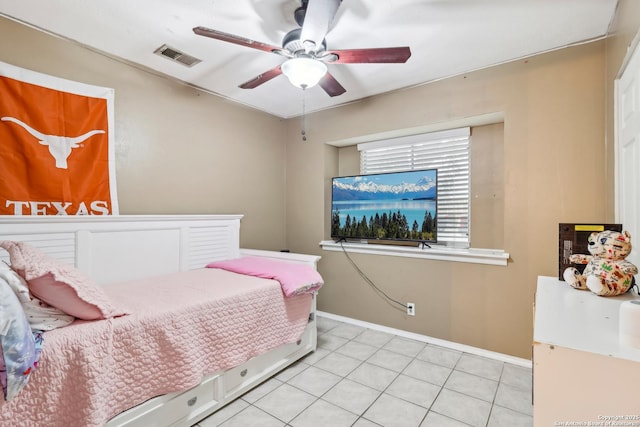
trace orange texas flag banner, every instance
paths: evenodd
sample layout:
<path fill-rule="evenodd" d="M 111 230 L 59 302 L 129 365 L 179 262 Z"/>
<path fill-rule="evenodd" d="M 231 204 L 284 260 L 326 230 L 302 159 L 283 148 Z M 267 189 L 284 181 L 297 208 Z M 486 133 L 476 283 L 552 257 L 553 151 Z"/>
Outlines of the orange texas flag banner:
<path fill-rule="evenodd" d="M 0 62 L 0 215 L 118 215 L 118 209 L 116 192 L 112 117 L 114 93 L 113 89 L 94 86 L 62 79 L 23 69 Z"/>

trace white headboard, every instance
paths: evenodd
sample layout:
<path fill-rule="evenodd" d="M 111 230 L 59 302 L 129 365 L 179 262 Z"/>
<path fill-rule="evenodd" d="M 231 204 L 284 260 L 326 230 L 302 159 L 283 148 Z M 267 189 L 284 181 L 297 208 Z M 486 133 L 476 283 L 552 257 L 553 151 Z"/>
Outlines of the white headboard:
<path fill-rule="evenodd" d="M 106 284 L 149 276 L 201 268 L 211 261 L 240 257 L 239 236 L 241 215 L 123 215 L 119 216 L 91 216 L 75 217 L 53 216 L 15 217 L 0 217 L 0 240 L 26 241 L 51 256 L 76 266 L 99 284 Z M 8 262 L 8 254 L 0 248 L 0 259 Z"/>

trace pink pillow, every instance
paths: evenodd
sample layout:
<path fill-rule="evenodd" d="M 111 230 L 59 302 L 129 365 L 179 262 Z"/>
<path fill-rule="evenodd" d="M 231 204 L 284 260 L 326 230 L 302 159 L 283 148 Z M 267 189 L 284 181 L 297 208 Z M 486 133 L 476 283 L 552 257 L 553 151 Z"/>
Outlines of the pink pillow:
<path fill-rule="evenodd" d="M 127 313 L 114 307 L 103 290 L 73 266 L 63 263 L 43 253 L 36 248 L 23 242 L 0 241 L 0 247 L 4 248 L 9 254 L 12 268 L 20 274 L 27 282 L 31 293 L 40 300 L 72 316 L 86 320 L 104 319 L 122 315 Z"/>

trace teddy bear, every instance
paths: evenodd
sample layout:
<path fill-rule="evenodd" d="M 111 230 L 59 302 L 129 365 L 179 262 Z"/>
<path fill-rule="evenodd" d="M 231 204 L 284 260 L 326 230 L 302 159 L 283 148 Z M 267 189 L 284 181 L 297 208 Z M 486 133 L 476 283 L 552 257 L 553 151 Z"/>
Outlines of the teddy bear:
<path fill-rule="evenodd" d="M 570 256 L 570 261 L 577 264 L 587 264 L 582 274 L 574 267 L 567 268 L 563 273 L 564 280 L 574 288 L 584 290 L 588 289 L 599 296 L 616 296 L 626 292 L 634 285 L 634 275 L 638 273 L 638 268 L 632 263 L 624 259 L 632 252 L 631 237 L 628 231 L 619 232 L 610 230 L 591 233 L 588 239 L 588 251 L 591 255 L 575 254 Z"/>

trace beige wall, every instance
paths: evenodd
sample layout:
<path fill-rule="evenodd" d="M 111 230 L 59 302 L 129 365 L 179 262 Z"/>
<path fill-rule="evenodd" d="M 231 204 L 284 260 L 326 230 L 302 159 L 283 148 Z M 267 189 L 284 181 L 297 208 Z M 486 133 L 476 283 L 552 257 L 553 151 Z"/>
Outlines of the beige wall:
<path fill-rule="evenodd" d="M 0 61 L 55 76 L 95 85 L 115 88 L 116 175 L 121 214 L 206 213 L 243 213 L 245 217 L 242 222 L 241 244 L 248 247 L 261 248 L 282 248 L 285 244 L 285 127 L 279 119 L 225 101 L 221 99 L 136 69 L 65 41 L 47 35 L 0 17 Z"/>
<path fill-rule="evenodd" d="M 504 181 L 505 177 L 504 150 L 504 123 L 473 127 L 471 135 L 471 193 L 470 208 L 472 213 L 470 226 L 471 232 L 471 246 L 477 248 L 483 248 L 500 249 L 504 248 Z"/>
<path fill-rule="evenodd" d="M 605 45 L 602 41 L 558 51 L 474 72 L 314 114 L 307 119 L 309 140 L 304 144 L 297 136 L 298 120 L 290 120 L 287 149 L 287 238 L 291 250 L 321 254 L 320 270 L 327 282 L 319 297 L 319 310 L 530 359 L 532 335 L 532 306 L 537 275 L 557 276 L 558 222 L 605 221 L 608 205 L 586 198 L 582 188 L 604 195 L 606 178 L 603 145 L 605 133 Z M 413 318 L 387 304 L 357 275 L 340 252 L 322 252 L 317 243 L 328 237 L 329 199 L 327 195 L 331 176 L 341 170 L 339 149 L 326 146 L 326 142 L 406 128 L 426 126 L 495 112 L 504 112 L 504 127 L 489 145 L 493 153 L 484 158 L 476 151 L 476 163 L 472 165 L 474 182 L 484 182 L 481 193 L 472 185 L 472 196 L 481 195 L 486 201 L 495 194 L 498 199 L 478 209 L 472 225 L 489 224 L 498 228 L 494 233 L 472 232 L 473 246 L 501 245 L 512 256 L 507 267 L 355 254 L 351 256 L 375 283 L 397 299 L 415 302 L 417 314 Z M 494 161 L 500 166 L 497 177 Z"/>

